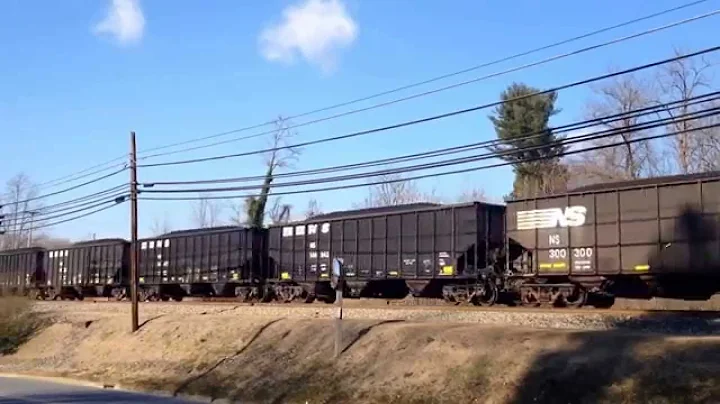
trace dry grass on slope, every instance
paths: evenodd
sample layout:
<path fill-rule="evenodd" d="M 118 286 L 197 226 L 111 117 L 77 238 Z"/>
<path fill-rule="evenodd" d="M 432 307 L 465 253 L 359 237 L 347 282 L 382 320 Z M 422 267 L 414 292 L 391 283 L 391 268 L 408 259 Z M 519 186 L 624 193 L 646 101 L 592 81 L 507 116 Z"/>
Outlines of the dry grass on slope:
<path fill-rule="evenodd" d="M 24 297 L 5 296 L 0 298 L 0 355 L 6 355 L 14 352 L 37 332 L 42 327 L 43 323 L 42 318 L 32 311 L 32 301 Z"/>
<path fill-rule="evenodd" d="M 720 403 L 720 338 L 674 337 L 649 334 L 631 334 L 614 331 L 564 331 L 432 322 L 345 320 L 344 351 L 339 361 L 333 361 L 333 330 L 331 320 L 243 317 L 231 312 L 214 315 L 165 315 L 148 321 L 137 334 L 129 334 L 127 315 L 87 322 L 53 324 L 19 349 L 17 353 L 0 360 L 0 369 L 79 377 L 140 388 L 235 399 L 245 403 L 474 403 L 583 403 L 588 402 L 627 403 Z"/>

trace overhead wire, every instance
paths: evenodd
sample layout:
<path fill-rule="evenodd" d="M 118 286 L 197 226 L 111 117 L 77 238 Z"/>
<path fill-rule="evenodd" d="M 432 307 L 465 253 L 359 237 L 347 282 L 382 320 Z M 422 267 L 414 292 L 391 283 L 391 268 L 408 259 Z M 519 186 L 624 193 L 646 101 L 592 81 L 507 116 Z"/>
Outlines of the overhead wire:
<path fill-rule="evenodd" d="M 335 109 L 395 93 L 434 82 L 505 62 L 593 36 L 605 32 L 637 23 L 646 20 L 706 2 L 708 0 L 701 0 L 683 4 L 679 6 L 664 10 L 580 35 L 547 45 L 532 49 L 460 70 L 382 92 L 298 114 L 290 116 L 286 119 L 295 119 Z M 276 121 L 267 121 L 262 123 L 179 142 L 147 149 L 140 151 L 139 154 L 175 147 L 243 132 L 274 124 Z M 460 85 L 464 85 L 500 75 L 496 74 L 465 82 L 445 88 L 415 95 L 408 98 L 404 98 L 386 103 L 378 104 L 370 107 L 339 114 L 293 126 L 289 129 L 317 123 L 384 106 L 456 87 Z M 711 16 L 719 11 L 716 11 L 709 15 L 701 15 L 666 26 L 655 29 L 638 35 L 639 36 L 645 35 Z M 196 148 L 189 148 L 177 151 L 152 155 L 140 159 L 144 159 L 194 150 L 201 148 L 211 147 L 230 142 L 226 141 L 203 146 Z M 260 136 L 269 133 L 265 132 L 235 139 L 230 141 L 238 141 Z M 619 41 L 632 39 L 637 36 L 632 36 L 616 40 Z M 583 52 L 596 48 L 592 47 L 579 50 Z M 613 43 L 598 45 L 605 46 Z M 544 62 L 548 62 L 556 59 L 551 59 Z M 534 64 L 522 68 L 534 66 Z"/>
<path fill-rule="evenodd" d="M 32 218 L 42 218 L 42 220 L 48 220 L 46 216 L 95 204 L 99 202 L 104 203 L 101 201 L 107 202 L 117 200 L 118 198 L 122 198 L 128 195 L 128 191 L 124 190 L 122 192 L 118 192 L 111 194 L 99 196 L 93 199 L 87 200 L 56 209 L 51 209 L 43 208 L 26 211 L 11 212 L 5 215 L 4 220 L 13 220 L 23 223 L 27 221 L 22 218 L 29 216 Z"/>
<path fill-rule="evenodd" d="M 392 164 L 423 159 L 445 155 L 454 154 L 493 146 L 503 142 L 498 139 L 471 143 L 462 145 L 393 157 L 356 163 L 273 174 L 273 179 L 346 171 L 362 168 Z M 555 134 L 570 132 L 588 128 L 600 123 L 607 124 L 623 119 L 636 118 L 657 113 L 666 109 L 675 109 L 671 106 L 680 104 L 681 107 L 685 108 L 720 99 L 720 90 L 680 100 L 673 101 L 613 114 L 549 128 Z M 186 181 L 144 181 L 141 185 L 145 187 L 152 187 L 170 185 L 190 185 L 228 183 L 260 181 L 265 179 L 265 175 Z M 534 133 L 517 140 L 524 141 L 542 136 L 543 133 Z"/>
<path fill-rule="evenodd" d="M 65 223 L 77 220 L 83 218 L 88 217 L 95 214 L 109 209 L 126 202 L 127 198 L 126 200 L 120 201 L 108 206 L 103 207 L 94 210 L 71 218 L 44 224 L 38 226 L 27 228 L 23 228 L 16 230 L 8 230 L 5 234 L 20 234 L 24 232 L 32 230 L 36 230 L 53 227 L 59 224 Z"/>
<path fill-rule="evenodd" d="M 103 164 L 100 164 L 81 171 L 52 180 L 34 185 L 32 189 L 38 190 L 55 187 L 66 184 L 104 172 L 117 167 L 128 167 L 127 163 L 123 163 L 117 164 L 97 170 L 91 171 L 94 167 L 100 167 L 108 163 Z M 8 196 L 12 194 L 7 192 L 1 195 L 4 196 Z"/>
<path fill-rule="evenodd" d="M 513 162 L 506 162 L 437 173 L 429 174 L 363 183 L 290 191 L 276 192 L 271 192 L 270 196 L 278 196 L 340 190 L 407 181 L 413 181 L 421 179 L 458 174 L 534 161 L 546 159 L 545 157 L 528 158 Z M 672 136 L 720 127 L 720 123 L 701 126 L 679 131 L 668 132 L 661 134 L 642 137 L 580 149 L 560 152 L 558 157 L 631 144 L 638 142 L 664 138 Z M 232 199 L 253 197 L 257 194 L 245 194 L 241 195 L 220 196 L 214 195 L 194 197 L 140 197 L 141 200 L 182 200 L 219 199 Z M 603 136 L 614 136 L 618 134 L 630 132 L 629 128 L 620 128 L 611 134 L 607 134 Z M 712 116 L 720 114 L 720 107 L 712 109 L 719 111 L 712 112 Z M 548 143 L 532 147 L 538 148 L 547 147 Z M 640 127 L 634 131 L 649 129 L 646 127 Z M 586 141 L 594 139 L 585 138 L 580 141 Z M 508 152 L 510 154 L 519 152 L 516 150 Z"/>
<path fill-rule="evenodd" d="M 480 110 L 537 96 L 551 93 L 578 86 L 639 71 L 680 60 L 720 50 L 720 45 L 683 55 L 675 56 L 667 59 L 638 66 L 620 71 L 597 76 L 525 95 L 498 101 L 418 119 L 403 122 L 396 124 L 329 137 L 298 143 L 291 145 L 263 149 L 239 153 L 212 156 L 208 157 L 138 165 L 138 167 L 154 167 L 180 165 L 220 160 L 277 151 L 290 148 L 295 148 L 362 136 L 439 120 Z"/>
<path fill-rule="evenodd" d="M 539 52 L 620 28 L 707 2 L 709 0 L 698 0 L 660 11 L 589 32 L 543 46 L 511 55 L 453 72 L 370 95 L 291 116 L 289 119 L 295 119 L 377 98 L 466 73 Z M 125 159 L 124 155 L 59 178 L 38 184 L 36 189 L 43 189 L 66 184 L 126 164 L 122 163 L 96 170 L 111 163 Z M 152 148 L 141 150 L 140 154 L 174 147 L 259 128 L 273 123 L 273 121 L 268 121 L 263 123 L 225 132 Z M 142 160 L 151 156 L 141 158 Z"/>
<path fill-rule="evenodd" d="M 304 190 L 277 192 L 269 194 L 272 196 L 279 196 L 341 190 L 408 181 L 413 181 L 428 178 L 459 174 L 522 163 L 542 160 L 544 158 L 533 158 L 511 163 L 509 162 L 438 173 L 403 178 L 389 179 L 367 183 L 344 185 Z M 720 127 L 720 123 L 700 127 L 658 135 L 643 137 L 620 142 L 564 152 L 560 156 L 564 156 L 613 147 L 636 143 L 642 141 L 652 140 L 687 133 L 716 128 Z M 141 200 L 172 201 L 183 201 L 202 200 L 233 199 L 253 197 L 257 194 L 246 194 L 244 195 L 218 196 L 186 197 L 140 197 Z"/>
<path fill-rule="evenodd" d="M 289 119 L 295 119 L 377 98 L 452 77 L 539 52 L 620 28 L 663 15 L 668 14 L 703 3 L 709 0 L 699 0 L 687 3 L 616 24 L 543 46 L 453 72 L 370 95 L 291 116 Z M 96 170 L 111 163 L 125 159 L 126 155 L 123 155 L 77 172 L 42 183 L 38 184 L 36 189 L 43 189 L 66 184 L 126 164 L 122 163 Z M 272 124 L 273 120 L 243 128 L 153 148 L 141 150 L 140 154 L 174 147 L 258 128 Z"/>
<path fill-rule="evenodd" d="M 50 213 L 61 212 L 79 206 L 83 206 L 89 203 L 111 198 L 115 198 L 123 194 L 127 194 L 129 186 L 126 184 L 121 185 L 105 189 L 101 191 L 79 197 L 50 205 L 46 205 L 31 209 L 24 207 L 14 210 L 4 214 L 6 220 L 30 215 L 37 216 L 46 215 Z M 15 203 L 11 202 L 5 205 L 12 207 Z"/>
<path fill-rule="evenodd" d="M 47 198 L 53 196 L 61 194 L 84 187 L 91 184 L 99 182 L 108 178 L 110 178 L 128 169 L 126 167 L 119 170 L 113 172 L 93 179 L 80 184 L 75 185 L 58 191 L 28 198 L 22 200 L 12 201 L 12 203 L 24 203 Z"/>
<path fill-rule="evenodd" d="M 111 200 L 106 200 L 98 202 L 94 201 L 92 204 L 63 213 L 62 214 L 52 215 L 45 217 L 37 218 L 33 217 L 29 220 L 23 220 L 19 222 L 22 225 L 29 223 L 36 223 L 43 222 L 48 220 L 55 219 L 63 217 L 88 210 L 110 203 L 115 204 L 125 200 L 128 194 L 121 194 L 121 195 Z M 13 224 L 10 224 L 9 227 L 13 227 Z"/>
<path fill-rule="evenodd" d="M 299 181 L 270 184 L 268 188 L 292 187 L 328 183 L 334 183 L 403 173 L 424 170 L 469 163 L 488 159 L 501 158 L 544 148 L 550 146 L 564 146 L 580 142 L 599 140 L 617 135 L 652 129 L 670 124 L 709 117 L 720 114 L 720 106 L 693 112 L 674 117 L 667 117 L 648 122 L 639 123 L 630 127 L 613 128 L 559 140 L 545 144 L 529 146 L 498 152 L 490 152 L 476 155 L 419 164 L 376 171 L 328 177 L 324 177 Z M 247 191 L 261 189 L 264 185 L 243 186 L 216 188 L 175 189 L 163 190 L 144 190 L 143 193 L 212 193 L 238 191 Z M 513 142 L 520 142 L 527 139 L 512 139 Z"/>

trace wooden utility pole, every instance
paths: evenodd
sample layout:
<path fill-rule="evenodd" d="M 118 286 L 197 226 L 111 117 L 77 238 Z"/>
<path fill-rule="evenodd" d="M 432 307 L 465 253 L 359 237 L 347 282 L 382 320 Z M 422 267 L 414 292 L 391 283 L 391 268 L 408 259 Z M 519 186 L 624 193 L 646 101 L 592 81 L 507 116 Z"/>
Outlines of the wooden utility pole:
<path fill-rule="evenodd" d="M 138 310 L 138 255 L 137 242 L 138 238 L 137 225 L 137 203 L 138 199 L 137 184 L 137 162 L 136 147 L 135 132 L 131 132 L 130 170 L 130 188 L 131 210 L 131 234 L 130 257 L 131 308 L 132 326 L 132 332 L 137 331 L 139 327 Z"/>

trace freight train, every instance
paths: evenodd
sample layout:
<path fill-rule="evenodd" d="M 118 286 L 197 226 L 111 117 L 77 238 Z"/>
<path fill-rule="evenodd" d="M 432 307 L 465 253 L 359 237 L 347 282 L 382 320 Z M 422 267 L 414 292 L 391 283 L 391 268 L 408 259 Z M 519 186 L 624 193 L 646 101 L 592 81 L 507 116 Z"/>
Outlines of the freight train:
<path fill-rule="evenodd" d="M 454 304 L 492 305 L 497 304 L 568 307 L 612 305 L 615 296 L 644 299 L 655 297 L 705 300 L 720 290 L 720 172 L 591 185 L 564 193 L 508 202 L 504 205 L 479 202 L 452 205 L 418 204 L 329 213 L 303 221 L 263 228 L 229 227 L 186 230 L 137 241 L 140 301 L 181 300 L 186 296 L 231 297 L 250 302 L 334 301 L 332 270 L 334 259 L 342 263 L 344 296 L 392 299 L 410 296 L 441 299 Z M 0 253 L 0 283 L 3 293 L 20 294 L 39 299 L 82 299 L 93 295 L 126 300 L 129 290 L 130 243 L 122 238 L 80 242 L 63 249 L 30 248 Z"/>

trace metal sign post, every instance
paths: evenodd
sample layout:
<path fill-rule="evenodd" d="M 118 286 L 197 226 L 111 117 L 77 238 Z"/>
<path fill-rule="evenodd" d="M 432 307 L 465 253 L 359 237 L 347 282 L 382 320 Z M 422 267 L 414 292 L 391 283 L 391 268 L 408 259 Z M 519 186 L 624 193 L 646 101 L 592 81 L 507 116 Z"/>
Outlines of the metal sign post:
<path fill-rule="evenodd" d="M 340 356 L 342 343 L 342 319 L 344 278 L 344 272 L 342 266 L 343 262 L 341 258 L 333 258 L 331 283 L 336 292 L 336 297 L 335 304 L 336 308 L 335 313 L 335 333 L 334 358 L 338 358 Z"/>

